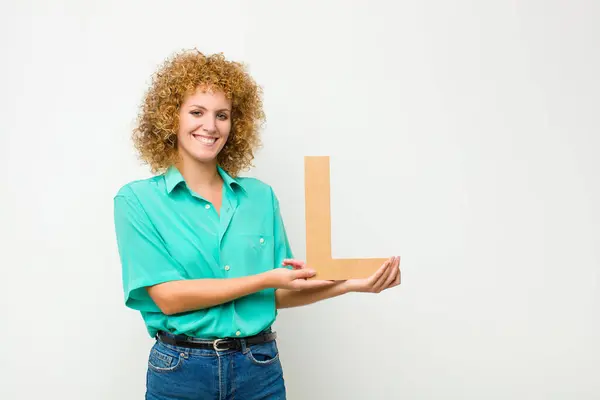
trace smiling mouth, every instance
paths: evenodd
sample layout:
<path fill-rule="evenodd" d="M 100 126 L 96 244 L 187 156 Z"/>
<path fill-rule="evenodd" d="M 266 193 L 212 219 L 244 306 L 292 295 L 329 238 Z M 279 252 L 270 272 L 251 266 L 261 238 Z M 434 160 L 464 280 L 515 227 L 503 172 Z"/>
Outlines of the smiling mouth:
<path fill-rule="evenodd" d="M 192 135 L 196 140 L 205 145 L 213 145 L 217 140 L 217 138 L 215 137 L 206 136 L 193 134 Z"/>

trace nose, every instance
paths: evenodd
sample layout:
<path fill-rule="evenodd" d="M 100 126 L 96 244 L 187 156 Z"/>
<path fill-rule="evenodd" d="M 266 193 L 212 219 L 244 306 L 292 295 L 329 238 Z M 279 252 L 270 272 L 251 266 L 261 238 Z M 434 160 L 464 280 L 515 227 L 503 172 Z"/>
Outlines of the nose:
<path fill-rule="evenodd" d="M 214 133 L 216 130 L 216 124 L 214 119 L 210 117 L 207 117 L 203 122 L 203 130 L 209 133 Z"/>

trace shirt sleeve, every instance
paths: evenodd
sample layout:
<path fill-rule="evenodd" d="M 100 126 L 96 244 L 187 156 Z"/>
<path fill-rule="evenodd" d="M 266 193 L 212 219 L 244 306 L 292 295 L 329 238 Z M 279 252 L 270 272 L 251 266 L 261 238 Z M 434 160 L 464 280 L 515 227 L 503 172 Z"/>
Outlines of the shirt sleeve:
<path fill-rule="evenodd" d="M 121 192 L 114 197 L 114 221 L 117 244 L 122 270 L 122 282 L 126 306 L 136 310 L 150 312 L 161 312 L 147 292 L 146 287 L 168 281 L 186 279 L 183 269 L 171 256 L 167 250 L 159 234 L 140 204 L 135 195 Z"/>
<path fill-rule="evenodd" d="M 281 212 L 279 200 L 273 192 L 274 216 L 274 230 L 273 230 L 275 245 L 275 268 L 280 268 L 284 259 L 295 258 L 290 244 Z"/>

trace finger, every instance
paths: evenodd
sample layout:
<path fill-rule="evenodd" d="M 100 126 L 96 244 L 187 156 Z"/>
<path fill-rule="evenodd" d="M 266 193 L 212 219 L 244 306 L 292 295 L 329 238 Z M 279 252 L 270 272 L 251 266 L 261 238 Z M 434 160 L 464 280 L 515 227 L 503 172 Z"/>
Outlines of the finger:
<path fill-rule="evenodd" d="M 392 266 L 393 266 L 394 262 L 394 258 L 392 257 L 387 261 L 385 270 L 384 270 L 382 275 L 380 277 L 373 285 L 373 291 L 377 293 L 381 291 L 385 286 L 385 284 L 390 275 L 393 270 Z"/>
<path fill-rule="evenodd" d="M 384 285 L 386 280 L 387 280 L 389 273 L 387 273 L 374 285 L 373 286 L 371 291 L 375 293 L 378 293 L 382 291 L 385 287 Z"/>
<path fill-rule="evenodd" d="M 390 287 L 394 287 L 400 285 L 401 283 L 401 271 L 399 267 L 399 265 L 396 272 L 396 277 L 394 281 L 390 286 Z"/>
<path fill-rule="evenodd" d="M 394 281 L 388 288 L 390 288 L 398 286 L 401 284 L 401 271 L 398 271 L 396 278 Z"/>
<path fill-rule="evenodd" d="M 299 260 L 291 259 L 285 259 L 284 261 L 283 259 L 282 265 L 287 266 L 291 266 L 295 269 L 305 268 L 305 262 Z"/>
<path fill-rule="evenodd" d="M 368 278 L 368 282 L 369 286 L 374 286 L 377 281 L 381 278 L 389 265 L 389 260 L 387 260 L 387 261 L 383 263 L 381 267 L 370 277 Z"/>
<path fill-rule="evenodd" d="M 398 271 L 394 268 L 392 268 L 391 267 L 390 272 L 386 280 L 384 281 L 379 289 L 381 291 L 382 291 L 388 288 L 396 279 L 396 271 Z"/>
<path fill-rule="evenodd" d="M 397 267 L 398 271 L 396 281 L 398 285 L 401 283 L 401 270 L 400 266 L 401 258 L 400 256 L 396 257 L 398 258 Z"/>
<path fill-rule="evenodd" d="M 389 275 L 390 268 L 392 264 L 393 258 L 389 258 L 384 265 L 382 272 L 378 277 L 376 281 L 374 281 L 372 286 L 375 287 L 380 285 L 386 280 L 388 275 Z"/>
<path fill-rule="evenodd" d="M 397 279 L 399 274 L 398 262 L 397 258 L 393 263 L 391 269 L 390 267 L 391 272 L 388 278 L 385 282 L 382 288 L 385 289 L 389 288 Z"/>
<path fill-rule="evenodd" d="M 293 272 L 292 277 L 293 275 L 293 279 L 304 279 L 313 277 L 316 273 L 316 271 L 309 269 L 304 268 L 302 269 L 296 269 L 291 272 Z"/>
<path fill-rule="evenodd" d="M 287 258 L 282 260 L 282 264 L 298 264 L 303 263 L 303 261 L 296 259 L 291 258 Z"/>

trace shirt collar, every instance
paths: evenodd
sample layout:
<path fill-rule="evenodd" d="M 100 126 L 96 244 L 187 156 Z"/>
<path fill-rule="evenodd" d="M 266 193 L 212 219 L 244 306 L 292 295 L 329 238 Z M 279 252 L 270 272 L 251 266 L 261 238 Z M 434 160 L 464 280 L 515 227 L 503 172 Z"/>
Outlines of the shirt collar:
<path fill-rule="evenodd" d="M 174 166 L 170 166 L 165 173 L 164 178 L 165 180 L 167 193 L 171 193 L 180 183 L 185 181 L 179 170 Z M 244 187 L 239 180 L 235 179 L 228 174 L 221 166 L 217 166 L 218 171 L 222 178 L 225 184 L 235 192 L 236 187 L 244 191 L 245 191 Z"/>

